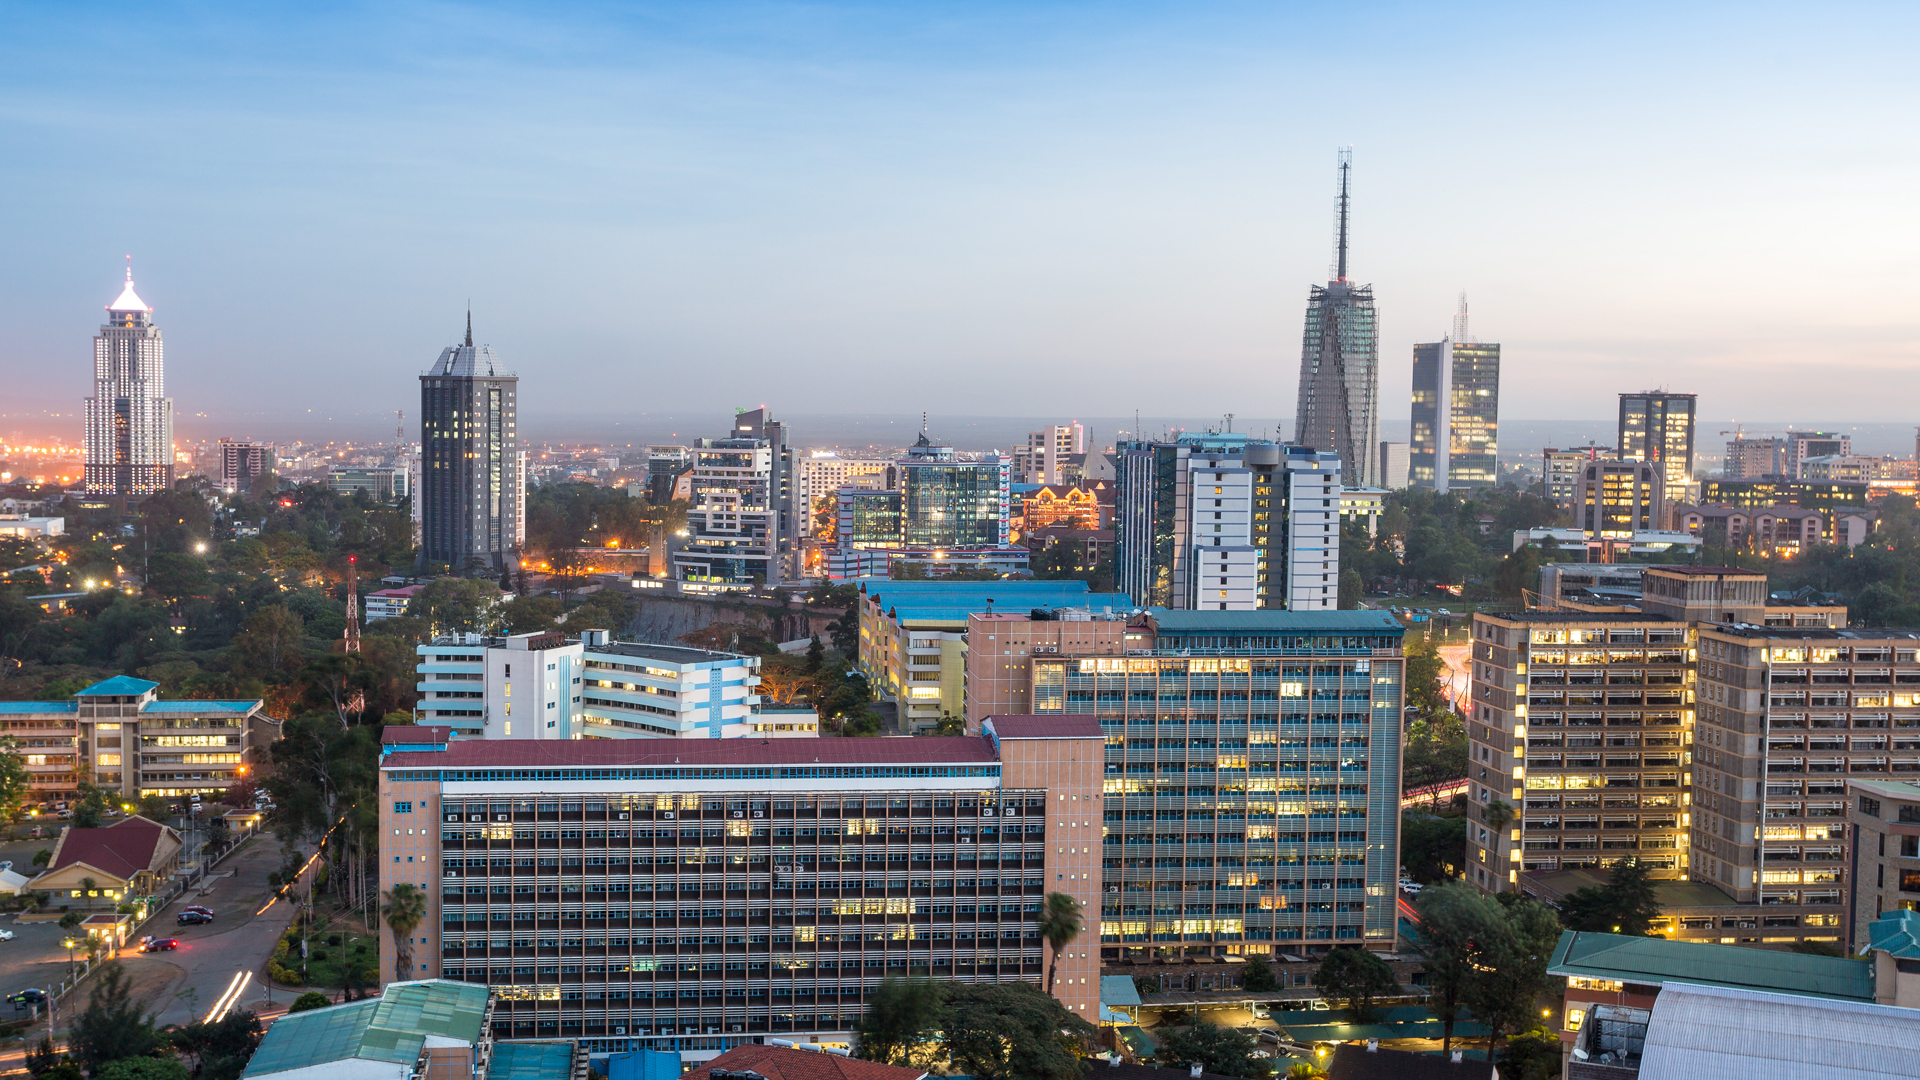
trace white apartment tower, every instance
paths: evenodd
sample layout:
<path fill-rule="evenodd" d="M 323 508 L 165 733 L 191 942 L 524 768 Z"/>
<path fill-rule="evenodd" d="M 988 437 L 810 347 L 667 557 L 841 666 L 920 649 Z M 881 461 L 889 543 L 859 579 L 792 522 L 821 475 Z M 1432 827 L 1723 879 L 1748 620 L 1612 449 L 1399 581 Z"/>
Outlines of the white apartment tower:
<path fill-rule="evenodd" d="M 85 406 L 85 484 L 88 495 L 145 496 L 171 487 L 173 478 L 172 401 L 165 396 L 163 343 L 160 330 L 152 324 L 152 309 L 136 294 L 129 265 L 123 291 L 107 309 L 110 317 L 94 340 L 94 386 Z"/>

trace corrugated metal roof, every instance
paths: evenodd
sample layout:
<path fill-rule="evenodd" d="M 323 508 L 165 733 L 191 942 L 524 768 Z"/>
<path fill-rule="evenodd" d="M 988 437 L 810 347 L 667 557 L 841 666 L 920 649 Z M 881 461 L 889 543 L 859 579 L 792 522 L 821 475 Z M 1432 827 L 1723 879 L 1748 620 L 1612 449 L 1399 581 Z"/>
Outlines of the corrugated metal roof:
<path fill-rule="evenodd" d="M 780 739 L 508 740 L 474 740 L 453 742 L 443 751 L 402 751 L 388 755 L 384 768 L 601 768 L 683 766 L 730 766 L 828 764 L 966 764 L 996 761 L 990 742 L 982 737 L 945 737 Z"/>
<path fill-rule="evenodd" d="M 17 702 L 0 702 L 0 713 L 11 714 L 77 713 L 78 702 L 71 701 L 53 702 L 35 701 Z"/>
<path fill-rule="evenodd" d="M 569 1080 L 572 1074 L 574 1043 L 568 1041 L 530 1043 L 494 1042 L 487 1074 L 489 1080 Z"/>
<path fill-rule="evenodd" d="M 1920 1010 L 1725 987 L 1671 983 L 1655 999 L 1639 1069 L 1639 1080 L 1837 1080 L 1890 1080 L 1913 1077 L 1920 1062 Z"/>
<path fill-rule="evenodd" d="M 477 1045 L 482 1034 L 489 991 L 485 986 L 442 980 L 388 984 L 380 998 L 284 1016 L 274 1023 L 249 1062 L 242 1077 L 259 1077 L 339 1061 L 359 1059 L 412 1065 L 430 1035 Z"/>
<path fill-rule="evenodd" d="M 1724 987 L 1779 991 L 1812 996 L 1870 1001 L 1875 997 L 1871 961 L 1646 937 L 1566 931 L 1558 942 L 1548 970 L 1551 975 L 1585 977 L 1661 986 L 1670 981 Z"/>
<path fill-rule="evenodd" d="M 115 696 L 138 696 L 154 689 L 160 684 L 156 682 L 123 675 L 98 682 L 78 692 L 78 696 L 110 695 Z"/>
<path fill-rule="evenodd" d="M 1371 610 L 1305 611 L 1275 610 L 1216 611 L 1196 610 L 1177 610 L 1155 607 L 1150 613 L 1160 630 L 1177 632 L 1236 631 L 1283 633 L 1390 631 L 1396 633 L 1403 632 L 1402 624 L 1387 612 Z"/>
<path fill-rule="evenodd" d="M 184 700 L 155 701 L 148 703 L 142 710 L 142 714 L 165 713 L 176 713 L 249 712 L 263 705 L 262 701 L 182 699 Z"/>

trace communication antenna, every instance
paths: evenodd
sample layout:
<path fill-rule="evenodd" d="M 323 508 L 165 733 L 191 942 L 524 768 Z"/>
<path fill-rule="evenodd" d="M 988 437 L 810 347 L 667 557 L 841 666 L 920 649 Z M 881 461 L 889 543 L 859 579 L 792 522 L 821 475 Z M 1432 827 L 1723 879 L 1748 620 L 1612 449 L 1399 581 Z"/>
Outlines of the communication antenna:
<path fill-rule="evenodd" d="M 1350 177 L 1352 154 L 1352 146 L 1338 150 L 1339 192 L 1336 246 L 1335 281 L 1346 282 L 1347 276 L 1349 231 Z"/>
<path fill-rule="evenodd" d="M 344 653 L 358 653 L 360 649 L 359 607 L 357 597 L 357 556 L 349 556 L 349 589 L 347 599 L 347 619 L 344 634 Z"/>
<path fill-rule="evenodd" d="M 1466 293 L 1464 289 L 1460 292 L 1458 310 L 1453 320 L 1453 329 L 1452 340 L 1456 343 L 1468 343 L 1473 340 L 1469 335 L 1468 306 Z"/>
<path fill-rule="evenodd" d="M 398 443 L 404 445 L 406 439 L 404 427 L 404 410 L 395 410 L 396 416 L 396 439 Z"/>

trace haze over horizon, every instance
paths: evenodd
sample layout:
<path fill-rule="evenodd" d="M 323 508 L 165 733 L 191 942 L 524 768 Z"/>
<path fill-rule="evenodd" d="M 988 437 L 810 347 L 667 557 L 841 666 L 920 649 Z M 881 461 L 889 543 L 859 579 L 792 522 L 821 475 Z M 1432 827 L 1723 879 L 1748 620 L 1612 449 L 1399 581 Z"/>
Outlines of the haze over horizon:
<path fill-rule="evenodd" d="M 1226 3 L 1174 10 L 1084 5 L 660 5 L 561 12 L 521 5 L 365 5 L 270 12 L 219 4 L 9 9 L 0 51 L 0 210 L 10 253 L 0 273 L 0 431 L 78 433 L 94 335 L 127 255 L 167 342 L 168 385 L 183 438 L 333 423 L 379 433 L 398 407 L 416 424 L 417 376 L 458 333 L 471 298 L 477 333 L 521 373 L 528 435 L 658 415 L 720 418 L 735 404 L 766 402 L 783 415 L 1130 416 L 1292 415 L 1306 291 L 1329 273 L 1336 146 L 1355 145 L 1354 277 L 1374 285 L 1381 314 L 1383 435 L 1405 425 L 1410 346 L 1440 337 L 1464 287 L 1478 337 L 1503 343 L 1502 415 L 1610 423 L 1616 392 L 1660 386 L 1700 393 L 1703 433 L 1721 415 L 1906 423 L 1895 401 L 1920 391 L 1912 297 L 1919 151 L 1910 138 L 1912 7 L 1846 4 L 1817 20 L 1790 6 L 1622 7 L 1596 13 L 1481 4 L 1465 11 L 1406 4 L 1339 14 Z"/>

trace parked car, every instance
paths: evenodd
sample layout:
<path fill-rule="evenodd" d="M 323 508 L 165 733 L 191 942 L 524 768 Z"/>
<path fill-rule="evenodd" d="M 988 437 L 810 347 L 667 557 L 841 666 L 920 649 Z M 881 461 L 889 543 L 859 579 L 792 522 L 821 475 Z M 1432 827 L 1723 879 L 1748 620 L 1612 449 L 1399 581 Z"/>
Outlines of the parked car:
<path fill-rule="evenodd" d="M 1407 879 L 1403 879 L 1398 883 L 1400 889 L 1410 895 L 1416 896 L 1422 891 L 1423 887 L 1420 883 Z"/>
<path fill-rule="evenodd" d="M 5 861 L 0 861 L 0 871 L 4 871 L 11 870 L 14 864 L 10 859 Z"/>
<path fill-rule="evenodd" d="M 191 912 L 203 915 L 209 920 L 213 918 L 215 913 L 210 909 L 206 907 L 198 905 L 187 905 L 181 910 L 184 912 Z"/>
<path fill-rule="evenodd" d="M 14 932 L 10 930 L 0 930 L 0 941 L 9 941 L 14 939 Z"/>
<path fill-rule="evenodd" d="M 145 952 L 171 951 L 177 949 L 179 943 L 177 938 L 153 938 L 143 939 L 140 946 L 140 951 Z"/>
<path fill-rule="evenodd" d="M 36 988 L 29 988 L 7 998 L 8 1003 L 18 1006 L 36 1005 L 45 1001 L 46 995 L 43 990 Z"/>
<path fill-rule="evenodd" d="M 192 925 L 212 922 L 214 917 L 209 912 L 188 910 L 181 912 L 177 918 L 177 925 Z"/>

